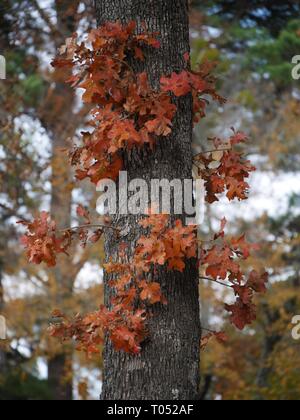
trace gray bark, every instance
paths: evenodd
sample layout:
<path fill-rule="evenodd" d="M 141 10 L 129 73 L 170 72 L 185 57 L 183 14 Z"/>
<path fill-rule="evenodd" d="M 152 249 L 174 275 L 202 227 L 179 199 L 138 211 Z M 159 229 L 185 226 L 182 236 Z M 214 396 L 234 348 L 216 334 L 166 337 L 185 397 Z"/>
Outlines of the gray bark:
<path fill-rule="evenodd" d="M 149 338 L 143 345 L 140 356 L 133 356 L 114 350 L 108 339 L 105 345 L 104 356 L 104 378 L 102 400 L 133 400 L 185 400 L 198 398 L 199 370 L 200 323 L 198 289 L 198 275 L 195 260 L 188 262 L 184 273 L 168 272 L 164 269 L 154 276 L 154 280 L 160 282 L 164 294 L 169 302 L 167 306 L 157 305 L 152 309 L 153 317 L 149 318 Z M 160 33 L 161 46 L 159 50 L 148 50 L 146 60 L 143 66 L 131 63 L 137 71 L 146 70 L 154 88 L 158 87 L 160 77 L 175 71 L 181 71 L 185 65 L 183 56 L 189 49 L 188 1 L 184 0 L 95 0 L 98 23 L 100 25 L 107 21 L 137 21 L 139 29 L 144 21 L 149 31 Z M 125 169 L 128 173 L 128 180 L 139 178 L 146 180 L 149 186 L 151 179 L 190 179 L 192 175 L 192 101 L 190 95 L 177 101 L 178 112 L 174 122 L 172 134 L 166 139 L 159 140 L 154 151 L 146 150 L 134 152 L 125 156 Z M 126 233 L 120 240 L 127 243 L 132 253 L 137 240 L 142 233 L 135 217 L 126 217 L 118 215 L 113 222 Z M 106 258 L 117 255 L 119 239 L 107 233 L 105 243 Z M 111 291 L 108 285 L 109 276 L 105 274 L 105 299 L 108 304 Z"/>

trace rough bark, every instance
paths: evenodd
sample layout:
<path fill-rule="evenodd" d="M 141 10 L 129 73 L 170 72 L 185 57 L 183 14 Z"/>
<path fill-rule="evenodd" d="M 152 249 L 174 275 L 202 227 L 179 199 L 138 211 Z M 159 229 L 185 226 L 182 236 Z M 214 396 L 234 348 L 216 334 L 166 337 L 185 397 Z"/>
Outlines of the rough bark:
<path fill-rule="evenodd" d="M 179 400 L 198 399 L 200 324 L 197 271 L 195 261 L 190 261 L 184 273 L 161 271 L 155 277 L 155 281 L 159 281 L 169 304 L 163 307 L 158 304 L 153 310 L 153 316 L 149 321 L 149 339 L 144 344 L 140 356 L 133 356 L 115 351 L 107 339 L 104 354 L 104 378 L 102 399 L 131 400 Z M 99 25 L 106 21 L 120 20 L 125 23 L 134 19 L 141 29 L 141 23 L 145 22 L 149 31 L 160 33 L 161 46 L 160 50 L 148 51 L 146 60 L 142 68 L 138 68 L 136 63 L 132 63 L 139 72 L 145 68 L 154 87 L 158 87 L 161 75 L 181 70 L 184 65 L 183 54 L 189 50 L 188 0 L 183 0 L 95 0 L 97 16 Z M 172 135 L 159 141 L 154 151 L 146 150 L 125 155 L 125 169 L 128 173 L 128 180 L 139 178 L 146 180 L 149 186 L 151 179 L 190 179 L 192 175 L 192 99 L 188 96 L 178 101 L 178 112 L 174 122 Z M 137 223 L 137 218 L 118 215 L 113 222 L 125 232 L 121 241 L 127 243 L 132 253 L 136 242 L 142 233 Z M 107 258 L 118 254 L 118 239 L 107 234 L 105 244 Z M 111 293 L 106 274 L 105 281 L 105 299 L 107 304 Z"/>

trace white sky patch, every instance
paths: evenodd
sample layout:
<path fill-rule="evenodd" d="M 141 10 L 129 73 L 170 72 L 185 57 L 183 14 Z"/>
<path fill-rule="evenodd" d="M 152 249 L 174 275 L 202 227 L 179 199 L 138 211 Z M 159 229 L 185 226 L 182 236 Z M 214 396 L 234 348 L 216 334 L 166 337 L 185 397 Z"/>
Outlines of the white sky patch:
<path fill-rule="evenodd" d="M 203 25 L 201 28 L 201 32 L 197 30 L 191 29 L 190 30 L 190 34 L 191 38 L 195 39 L 203 38 L 208 41 L 209 41 L 212 39 L 220 37 L 223 31 L 221 29 L 209 26 Z"/>
<path fill-rule="evenodd" d="M 48 377 L 48 370 L 46 362 L 44 358 L 38 357 L 37 360 L 36 365 L 37 363 L 37 368 L 39 379 L 44 380 L 46 380 Z"/>
<path fill-rule="evenodd" d="M 91 367 L 91 368 L 82 367 L 75 361 L 73 365 L 74 369 L 73 390 L 73 396 L 74 400 L 80 400 L 78 389 L 79 383 L 85 381 L 88 386 L 88 394 L 90 400 L 99 400 L 102 389 L 101 373 L 100 369 L 95 368 Z M 48 379 L 48 369 L 47 364 L 45 359 L 40 356 L 37 360 L 37 365 L 38 375 L 39 379 L 44 380 Z M 19 345 L 18 351 L 25 350 L 21 353 L 28 352 L 24 342 L 22 348 L 21 350 Z"/>
<path fill-rule="evenodd" d="M 94 368 L 90 368 L 82 367 L 78 364 L 74 362 L 74 373 L 73 390 L 73 394 L 74 400 L 79 400 L 80 398 L 78 391 L 78 387 L 79 383 L 83 381 L 87 382 L 88 388 L 89 399 L 94 400 L 99 400 L 102 389 L 101 373 L 100 369 Z"/>
<path fill-rule="evenodd" d="M 216 38 L 220 37 L 223 31 L 221 29 L 209 26 L 203 26 L 203 30 L 206 31 L 210 38 Z"/>
<path fill-rule="evenodd" d="M 44 293 L 44 290 L 37 279 L 33 276 L 29 278 L 24 272 L 21 272 L 16 275 L 4 275 L 3 281 L 5 293 L 5 298 L 7 301 L 27 297 L 35 296 L 39 293 Z M 95 263 L 87 262 L 82 268 L 78 275 L 74 285 L 75 291 L 79 292 L 82 290 L 86 290 L 92 287 L 103 283 L 103 270 L 100 265 L 101 264 Z"/>
<path fill-rule="evenodd" d="M 15 119 L 15 124 L 16 130 L 20 130 L 23 134 L 23 138 L 28 144 L 27 146 L 28 150 L 32 152 L 38 156 L 42 162 L 47 161 L 51 156 L 51 146 L 50 139 L 38 120 L 35 120 L 30 117 L 26 115 L 22 115 Z"/>
<path fill-rule="evenodd" d="M 87 262 L 83 267 L 79 273 L 75 282 L 75 288 L 78 289 L 85 290 L 95 285 L 100 284 L 103 282 L 103 269 L 98 265 L 100 264 Z"/>
<path fill-rule="evenodd" d="M 5 159 L 6 156 L 5 153 L 3 145 L 0 145 L 0 159 Z"/>
<path fill-rule="evenodd" d="M 38 287 L 32 276 L 31 281 L 24 272 L 20 272 L 15 276 L 4 275 L 3 281 L 4 285 L 5 296 L 5 300 L 12 300 L 27 297 L 35 296 L 39 291 L 40 293 L 42 289 Z"/>

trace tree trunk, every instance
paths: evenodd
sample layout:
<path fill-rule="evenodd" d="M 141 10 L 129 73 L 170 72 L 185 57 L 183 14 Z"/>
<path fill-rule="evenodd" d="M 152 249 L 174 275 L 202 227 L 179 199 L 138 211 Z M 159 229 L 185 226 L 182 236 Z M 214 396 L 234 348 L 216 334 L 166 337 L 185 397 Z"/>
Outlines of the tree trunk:
<path fill-rule="evenodd" d="M 71 174 L 69 167 L 69 163 L 66 155 L 62 153 L 61 149 L 68 147 L 67 141 L 68 135 L 63 128 L 65 114 L 60 111 L 59 114 L 61 119 L 60 123 L 59 117 L 52 130 L 52 182 L 51 205 L 51 215 L 57 221 L 60 228 L 64 228 L 71 225 L 72 185 Z M 55 400 L 72 400 L 72 352 L 70 346 L 65 345 L 61 347 L 61 354 L 55 354 L 48 362 L 48 380 Z M 59 264 L 53 270 L 53 293 L 51 297 L 52 309 L 59 308 L 67 313 L 69 312 L 67 306 L 73 292 L 73 285 L 75 280 L 72 276 L 72 270 L 69 269 L 70 260 L 66 256 L 62 256 Z M 70 97 L 70 91 L 63 84 L 57 83 L 52 99 L 60 101 L 63 97 L 62 106 L 73 107 L 73 97 Z M 67 97 L 71 102 L 65 102 Z"/>
<path fill-rule="evenodd" d="M 48 363 L 48 381 L 51 392 L 52 398 L 57 401 L 68 400 L 68 401 L 73 399 L 72 375 L 69 374 L 72 372 L 72 364 L 70 367 L 70 363 L 72 363 L 72 352 L 66 348 L 64 352 L 51 358 Z"/>
<path fill-rule="evenodd" d="M 184 273 L 168 272 L 164 269 L 154 276 L 156 281 L 160 282 L 164 294 L 169 302 L 166 306 L 156 305 L 153 310 L 153 316 L 149 321 L 149 338 L 143 345 L 140 356 L 133 356 L 120 352 L 116 352 L 108 340 L 105 345 L 104 356 L 104 378 L 102 399 L 109 400 L 185 400 L 198 398 L 199 372 L 200 320 L 198 290 L 198 274 L 195 260 L 188 262 Z M 158 87 L 160 77 L 175 71 L 181 71 L 185 64 L 183 56 L 189 49 L 188 0 L 95 0 L 98 23 L 100 25 L 107 21 L 136 21 L 140 31 L 144 21 L 149 31 L 161 33 L 161 50 L 148 51 L 146 60 L 140 68 L 133 62 L 136 71 L 146 70 L 153 87 Z M 166 139 L 161 139 L 157 144 L 154 151 L 145 150 L 125 156 L 125 169 L 128 173 L 128 181 L 137 178 L 145 179 L 150 186 L 150 179 L 192 179 L 192 98 L 188 96 L 177 100 L 178 112 L 173 125 L 173 133 Z M 142 233 L 135 217 L 118 215 L 113 222 L 128 234 L 120 238 L 122 242 L 128 243 L 132 253 L 136 242 Z M 105 248 L 107 259 L 118 254 L 118 240 L 107 233 L 105 240 Z M 111 291 L 108 285 L 109 276 L 105 274 L 105 299 L 108 304 Z"/>

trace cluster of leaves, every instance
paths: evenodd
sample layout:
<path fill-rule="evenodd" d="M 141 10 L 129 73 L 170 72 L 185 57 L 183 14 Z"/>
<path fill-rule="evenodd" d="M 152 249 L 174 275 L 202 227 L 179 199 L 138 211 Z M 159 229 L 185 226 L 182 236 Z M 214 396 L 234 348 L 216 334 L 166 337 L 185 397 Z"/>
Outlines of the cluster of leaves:
<path fill-rule="evenodd" d="M 148 144 L 154 148 L 156 137 L 167 137 L 172 131 L 172 123 L 177 111 L 176 98 L 190 94 L 193 98 L 195 123 L 206 114 L 207 95 L 223 104 L 224 100 L 215 91 L 215 79 L 210 75 L 213 65 L 205 64 L 196 72 L 189 71 L 189 54 L 185 53 L 186 69 L 179 73 L 161 77 L 160 90 L 152 90 L 146 73 L 136 74 L 129 63 L 135 60 L 144 60 L 144 48 L 159 48 L 157 37 L 146 32 L 136 36 L 136 24 L 132 22 L 124 26 L 119 23 L 108 23 L 89 34 L 88 44 L 78 43 L 76 34 L 70 38 L 53 64 L 58 68 L 73 70 L 73 75 L 68 81 L 72 86 L 84 89 L 83 101 L 92 105 L 90 124 L 94 131 L 83 133 L 83 147 L 77 147 L 70 153 L 72 165 L 77 166 L 77 179 L 89 178 L 95 185 L 103 178 L 115 179 L 123 165 L 122 152 Z M 155 215 L 151 213 L 139 223 L 146 233 L 138 240 L 134 254 L 130 258 L 125 245 L 120 245 L 118 256 L 105 265 L 106 272 L 110 275 L 111 299 L 110 305 L 84 317 L 79 315 L 73 320 L 56 310 L 54 315 L 61 321 L 51 327 L 51 334 L 64 340 L 76 339 L 79 349 L 92 353 L 97 352 L 105 333 L 109 336 L 116 349 L 136 354 L 140 351 L 142 343 L 147 335 L 146 315 L 148 306 L 166 303 L 159 283 L 152 280 L 160 266 L 168 270 L 184 272 L 187 259 L 198 257 L 198 244 L 194 226 L 183 226 L 181 220 L 171 221 L 170 215 Z M 246 281 L 237 260 L 247 258 L 254 247 L 247 243 L 244 237 L 226 242 L 224 238 L 225 221 L 223 221 L 221 231 L 214 239 L 217 243 L 211 248 L 202 248 L 200 264 L 204 265 L 206 278 L 232 288 L 238 299 L 234 305 L 227 305 L 226 309 L 232 313 L 231 320 L 238 328 L 242 328 L 253 320 L 255 307 L 252 300 L 254 292 L 265 292 L 266 276 L 252 272 Z M 246 140 L 244 133 L 234 133 L 225 149 L 221 141 L 216 138 L 213 142 L 217 150 L 195 157 L 195 163 L 199 169 L 199 175 L 205 180 L 207 191 L 207 200 L 211 203 L 218 200 L 217 195 L 227 190 L 229 200 L 247 198 L 248 184 L 244 181 L 254 169 L 234 147 Z M 66 253 L 76 233 L 84 246 L 88 241 L 97 242 L 105 228 L 114 229 L 108 225 L 92 225 L 88 211 L 79 206 L 77 214 L 85 220 L 86 225 L 67 229 L 58 234 L 54 223 L 45 212 L 32 223 L 22 222 L 29 230 L 22 240 L 31 262 L 38 264 L 44 261 L 50 266 L 56 265 L 56 254 Z M 211 332 L 203 341 L 207 341 L 213 336 L 224 342 L 224 333 Z M 89 238 L 89 230 L 95 227 L 96 231 Z"/>
<path fill-rule="evenodd" d="M 205 115 L 206 101 L 203 97 L 208 95 L 222 102 L 223 98 L 217 95 L 214 85 L 215 81 L 210 75 L 211 66 L 207 65 L 200 68 L 198 72 L 192 72 L 185 70 L 181 73 L 161 78 L 161 91 L 156 91 L 151 88 L 146 72 L 136 74 L 128 63 L 133 56 L 136 60 L 144 61 L 144 53 L 142 47 L 159 48 L 160 44 L 155 35 L 145 32 L 139 35 L 135 35 L 136 23 L 132 22 L 125 26 L 118 23 L 107 23 L 99 29 L 92 30 L 88 37 L 88 45 L 91 45 L 91 49 L 84 43 L 78 44 L 77 35 L 67 40 L 66 45 L 60 49 L 61 56 L 54 60 L 53 64 L 56 68 L 67 69 L 72 69 L 74 75 L 67 81 L 74 87 L 84 89 L 83 101 L 92 106 L 90 124 L 94 131 L 83 133 L 83 146 L 74 148 L 70 153 L 71 163 L 77 167 L 77 177 L 80 181 L 88 177 L 95 185 L 102 179 L 107 178 L 116 179 L 123 164 L 122 151 L 148 144 L 153 145 L 157 136 L 168 136 L 171 132 L 172 122 L 176 113 L 177 107 L 172 101 L 169 91 L 179 97 L 192 93 L 194 101 L 195 120 Z M 188 67 L 189 54 L 185 55 Z"/>
<path fill-rule="evenodd" d="M 197 244 L 194 226 L 183 226 L 181 220 L 176 220 L 173 228 L 168 228 L 169 222 L 169 216 L 163 214 L 159 215 L 152 215 L 141 222 L 142 227 L 146 228 L 150 228 L 151 234 L 149 237 L 141 237 L 138 243 L 137 253 L 135 263 L 137 268 L 141 268 L 145 272 L 149 272 L 151 264 L 163 265 L 168 264 L 168 269 L 183 272 L 185 268 L 184 258 L 195 258 L 197 255 Z"/>
<path fill-rule="evenodd" d="M 223 104 L 227 101 L 216 92 L 215 85 L 216 80 L 212 74 L 212 71 L 216 64 L 207 62 L 201 65 L 198 71 L 183 71 L 179 74 L 174 73 L 169 77 L 161 77 L 161 85 L 162 91 L 171 92 L 177 97 L 185 96 L 186 94 L 191 93 L 193 98 L 193 105 L 194 121 L 195 123 L 199 122 L 201 118 L 205 117 L 205 115 L 207 100 L 204 96 L 208 95 L 221 104 Z M 184 58 L 188 63 L 190 59 L 189 54 L 186 54 Z"/>
<path fill-rule="evenodd" d="M 135 354 L 139 353 L 141 349 L 141 344 L 147 336 L 146 315 L 148 306 L 160 303 L 167 304 L 166 300 L 163 295 L 160 284 L 149 279 L 149 273 L 159 266 L 167 266 L 167 270 L 175 270 L 183 272 L 186 259 L 197 257 L 197 237 L 193 226 L 184 227 L 181 221 L 177 220 L 174 224 L 170 226 L 170 215 L 150 215 L 141 221 L 140 225 L 148 231 L 147 236 L 140 237 L 133 257 L 128 260 L 125 245 L 120 245 L 119 256 L 116 262 L 111 261 L 103 267 L 113 278 L 110 282 L 110 287 L 114 291 L 111 301 L 110 309 L 102 306 L 100 310 L 85 317 L 78 316 L 71 320 L 57 310 L 54 315 L 62 321 L 58 325 L 53 325 L 50 329 L 52 335 L 63 340 L 74 338 L 78 343 L 78 349 L 86 351 L 90 354 L 100 351 L 98 346 L 103 340 L 103 332 L 108 333 L 115 349 Z"/>
<path fill-rule="evenodd" d="M 49 213 L 43 212 L 32 222 L 21 221 L 17 223 L 27 226 L 27 233 L 21 239 L 21 243 L 27 250 L 27 256 L 30 263 L 39 264 L 45 262 L 50 268 L 56 265 L 57 254 L 66 253 L 67 245 L 63 236 L 58 236 L 55 221 L 51 220 Z"/>
<path fill-rule="evenodd" d="M 146 73 L 136 75 L 126 61 L 132 55 L 139 60 L 144 59 L 141 47 L 146 45 L 155 48 L 159 48 L 159 43 L 151 34 L 134 35 L 136 24 L 132 22 L 123 27 L 120 23 L 107 23 L 102 27 L 90 32 L 88 39 L 91 49 L 84 43 L 78 44 L 76 33 L 72 38 L 68 39 L 66 45 L 61 50 L 61 56 L 53 61 L 53 65 L 57 68 L 71 68 L 74 74 L 68 81 L 72 86 L 84 89 L 83 101 L 92 106 L 90 124 L 94 131 L 83 133 L 83 146 L 74 148 L 70 155 L 72 165 L 77 166 L 77 178 L 81 180 L 87 178 L 96 184 L 102 179 L 107 178 L 116 179 L 122 167 L 121 151 L 150 142 L 149 132 L 167 135 L 170 131 L 169 126 L 176 110 L 167 94 L 156 94 L 150 89 Z M 161 127 L 155 129 L 153 120 Z M 135 119 L 138 112 L 139 118 Z"/>
<path fill-rule="evenodd" d="M 248 243 L 244 235 L 238 238 L 225 239 L 224 229 L 226 225 L 226 219 L 223 219 L 220 232 L 214 238 L 215 242 L 213 246 L 209 247 L 202 246 L 201 253 L 201 257 L 202 269 L 204 273 L 204 279 L 212 281 L 232 289 L 236 298 L 236 302 L 232 305 L 225 304 L 225 309 L 231 313 L 230 321 L 239 329 L 243 330 L 245 326 L 251 324 L 256 318 L 256 307 L 253 301 L 254 293 L 265 293 L 268 280 L 268 272 L 259 273 L 253 269 L 248 276 L 242 271 L 240 260 L 245 260 L 249 258 L 252 252 L 258 249 L 258 245 Z"/>
<path fill-rule="evenodd" d="M 244 201 L 247 197 L 249 185 L 245 180 L 255 169 L 248 160 L 244 159 L 243 153 L 234 150 L 235 146 L 246 141 L 247 138 L 243 132 L 234 132 L 228 141 L 224 142 L 217 138 L 213 139 L 214 150 L 210 152 L 205 152 L 198 155 L 194 158 L 195 164 L 197 166 L 199 175 L 205 182 L 205 186 L 207 194 L 206 197 L 207 202 L 212 203 L 218 200 L 218 195 L 227 191 L 226 197 L 231 201 L 236 198 Z"/>
<path fill-rule="evenodd" d="M 92 224 L 89 212 L 83 206 L 78 206 L 77 211 L 77 215 L 85 220 L 85 224 L 74 228 L 70 227 L 63 230 L 58 230 L 56 223 L 51 217 L 49 213 L 44 211 L 39 214 L 32 222 L 24 221 L 17 222 L 26 227 L 27 231 L 21 238 L 21 243 L 27 251 L 27 256 L 30 263 L 37 264 L 46 263 L 48 267 L 54 267 L 57 262 L 57 255 L 63 253 L 67 255 L 70 247 L 74 238 L 77 237 L 81 243 L 82 247 L 86 246 L 88 242 L 95 243 L 99 241 L 102 235 L 104 230 L 108 225 L 106 218 L 103 224 Z M 90 230 L 93 230 L 93 234 L 89 234 Z"/>

